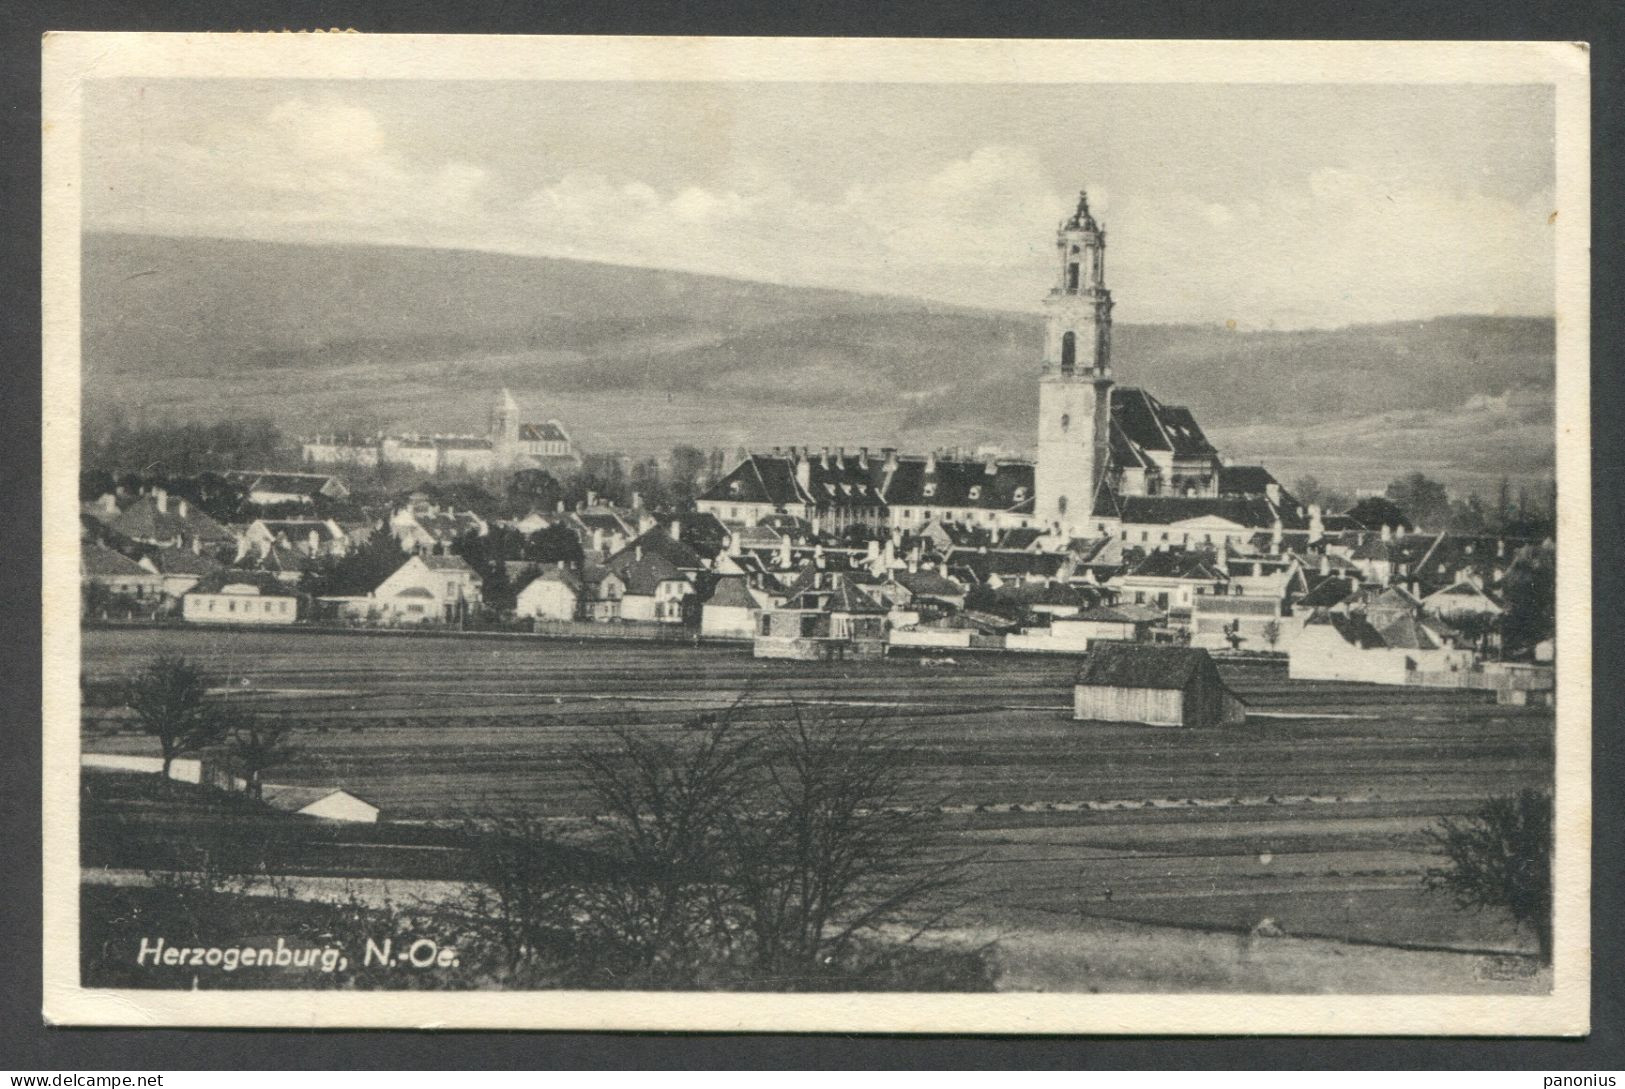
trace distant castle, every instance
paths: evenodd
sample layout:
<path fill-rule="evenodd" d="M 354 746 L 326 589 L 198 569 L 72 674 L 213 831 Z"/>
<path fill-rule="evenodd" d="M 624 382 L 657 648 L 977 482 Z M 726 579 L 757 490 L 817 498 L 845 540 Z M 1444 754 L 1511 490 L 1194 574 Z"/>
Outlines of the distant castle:
<path fill-rule="evenodd" d="M 1319 532 L 1320 510 L 1298 503 L 1264 467 L 1226 465 L 1188 409 L 1164 404 L 1144 389 L 1115 386 L 1111 362 L 1113 301 L 1104 274 L 1105 231 L 1093 216 L 1084 192 L 1071 216 L 1057 228 L 1057 278 L 1044 300 L 1047 333 L 1040 371 L 1036 460 L 899 454 L 892 448 L 840 450 L 789 447 L 752 455 L 699 498 L 698 507 L 726 522 L 749 524 L 775 514 L 793 514 L 834 532 L 858 523 L 875 530 L 916 531 L 933 522 L 957 522 L 994 531 L 1028 529 L 1058 540 L 1113 538 L 1150 550 L 1243 544 L 1264 533 L 1277 540 L 1284 531 Z"/>
<path fill-rule="evenodd" d="M 563 424 L 552 418 L 543 423 L 521 423 L 519 406 L 508 389 L 503 389 L 491 411 L 485 436 L 461 434 L 421 434 L 327 435 L 301 439 L 302 457 L 307 464 L 369 466 L 400 464 L 428 473 L 458 468 L 471 472 L 533 468 L 575 468 L 582 460 Z"/>

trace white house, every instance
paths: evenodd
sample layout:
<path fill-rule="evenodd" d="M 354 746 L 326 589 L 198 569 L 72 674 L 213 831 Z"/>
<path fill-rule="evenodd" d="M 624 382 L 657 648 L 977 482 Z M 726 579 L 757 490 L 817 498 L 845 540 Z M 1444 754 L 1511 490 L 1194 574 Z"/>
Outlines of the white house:
<path fill-rule="evenodd" d="M 556 565 L 547 568 L 523 586 L 518 593 L 516 601 L 516 616 L 550 620 L 575 620 L 579 615 L 584 589 L 579 577 L 565 567 Z"/>
<path fill-rule="evenodd" d="M 227 570 L 203 578 L 182 596 L 182 617 L 189 622 L 275 625 L 292 623 L 300 617 L 300 595 L 270 573 Z"/>
<path fill-rule="evenodd" d="M 296 519 L 276 520 L 258 519 L 249 525 L 242 535 L 243 550 L 250 549 L 263 556 L 280 542 L 310 557 L 331 555 L 342 556 L 347 552 L 350 544 L 347 534 L 338 523 L 330 519 Z"/>
<path fill-rule="evenodd" d="M 682 623 L 684 599 L 695 593 L 693 584 L 676 565 L 662 555 L 639 548 L 640 555 L 619 572 L 626 588 L 620 603 L 620 618 L 627 620 L 655 621 L 665 623 Z"/>
<path fill-rule="evenodd" d="M 373 591 L 372 597 L 382 616 L 404 622 L 453 622 L 477 609 L 481 601 L 481 577 L 460 556 L 412 555 Z"/>
<path fill-rule="evenodd" d="M 744 576 L 726 576 L 718 580 L 711 597 L 703 604 L 701 615 L 701 635 L 717 638 L 752 639 L 757 631 L 757 619 L 763 609 L 771 605 L 765 594 L 752 588 Z"/>
<path fill-rule="evenodd" d="M 1450 647 L 1438 633 L 1413 618 L 1402 617 L 1375 627 L 1366 613 L 1357 612 L 1316 611 L 1289 639 L 1289 676 L 1294 679 L 1339 680 L 1399 685 L 1408 683 L 1413 673 L 1462 671 L 1471 668 L 1475 657 L 1471 651 Z"/>
<path fill-rule="evenodd" d="M 196 586 L 204 577 L 221 572 L 224 568 L 223 564 L 200 552 L 189 549 L 166 548 L 157 550 L 139 561 L 142 567 L 160 576 L 162 580 L 162 592 L 167 597 L 177 599 Z"/>
<path fill-rule="evenodd" d="M 1480 580 L 1475 576 L 1469 576 L 1460 579 L 1454 583 L 1422 598 L 1422 605 L 1428 612 L 1446 619 L 1469 615 L 1493 618 L 1502 614 L 1505 610 L 1502 604 L 1482 587 Z"/>

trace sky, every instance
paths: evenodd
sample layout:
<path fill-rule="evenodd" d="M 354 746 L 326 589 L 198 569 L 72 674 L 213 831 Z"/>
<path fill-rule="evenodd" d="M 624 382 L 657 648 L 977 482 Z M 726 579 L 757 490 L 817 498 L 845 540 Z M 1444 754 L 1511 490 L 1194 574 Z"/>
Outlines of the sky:
<path fill-rule="evenodd" d="M 1108 235 L 1107 274 L 1119 322 L 1233 322 L 1242 327 L 1325 327 L 1466 313 L 1544 315 L 1553 313 L 1554 101 L 1550 88 L 1482 85 L 1011 85 L 466 82 L 125 79 L 89 81 L 85 91 L 85 229 L 302 242 L 352 242 L 483 249 L 699 272 L 780 283 L 904 295 L 961 305 L 1033 312 L 1054 275 L 1054 231 L 1084 185 Z"/>

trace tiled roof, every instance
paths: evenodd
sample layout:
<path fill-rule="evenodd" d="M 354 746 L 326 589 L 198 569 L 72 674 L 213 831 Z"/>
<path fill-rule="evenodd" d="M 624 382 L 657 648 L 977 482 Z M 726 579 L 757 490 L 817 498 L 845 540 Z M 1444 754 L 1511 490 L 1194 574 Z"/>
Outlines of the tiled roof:
<path fill-rule="evenodd" d="M 151 573 L 134 560 L 118 552 L 99 544 L 88 542 L 81 542 L 81 571 L 83 576 L 105 577 L 139 575 L 152 577 Z"/>
<path fill-rule="evenodd" d="M 433 571 L 463 573 L 473 574 L 474 570 L 461 556 L 453 555 L 424 555 L 420 557 L 428 569 Z"/>
<path fill-rule="evenodd" d="M 993 573 L 1002 576 L 1040 576 L 1050 579 L 1057 578 L 1070 561 L 1068 555 L 1022 552 L 1002 550 L 989 550 L 985 552 L 967 549 L 953 549 L 946 558 L 950 567 L 964 567 L 973 572 L 977 582 L 985 582 Z"/>
<path fill-rule="evenodd" d="M 1024 461 L 1004 459 L 993 461 L 899 455 L 890 463 L 882 456 L 833 455 L 807 455 L 807 484 L 804 489 L 796 479 L 797 458 L 783 454 L 753 454 L 704 494 L 705 501 L 771 504 L 781 506 L 877 507 L 907 505 L 935 508 L 1012 511 L 1029 503 L 1033 493 L 1033 464 Z"/>
<path fill-rule="evenodd" d="M 724 576 L 718 580 L 707 603 L 721 607 L 760 609 L 762 604 L 752 595 L 746 579 L 741 576 Z"/>
<path fill-rule="evenodd" d="M 1307 608 L 1328 608 L 1341 604 L 1349 598 L 1358 584 L 1356 580 L 1332 575 L 1322 577 L 1317 575 L 1317 579 L 1306 594 L 1298 600 L 1297 605 Z"/>
<path fill-rule="evenodd" d="M 170 575 L 209 575 L 223 570 L 225 565 L 209 556 L 195 553 L 189 549 L 163 548 L 152 553 L 149 558 L 161 574 Z"/>
<path fill-rule="evenodd" d="M 1120 499 L 1121 521 L 1126 524 L 1166 525 L 1204 517 L 1218 517 L 1249 529 L 1270 529 L 1279 515 L 1284 528 L 1301 529 L 1307 523 L 1302 513 L 1284 505 L 1278 509 L 1265 499 L 1258 497 L 1125 496 Z"/>
<path fill-rule="evenodd" d="M 252 491 L 262 491 L 313 496 L 321 492 L 334 478 L 328 474 L 314 474 L 283 472 L 268 472 L 240 470 L 226 472 L 227 479 L 246 486 Z"/>
<path fill-rule="evenodd" d="M 274 536 L 281 534 L 293 542 L 301 542 L 307 539 L 311 532 L 316 532 L 319 541 L 327 542 L 335 539 L 332 525 L 325 520 L 311 519 L 301 520 L 261 520 L 260 524 Z"/>
<path fill-rule="evenodd" d="M 1258 466 L 1227 466 L 1220 466 L 1218 473 L 1218 485 L 1221 495 L 1265 495 L 1270 485 L 1280 486 L 1278 482 L 1266 467 Z"/>
<path fill-rule="evenodd" d="M 295 589 L 279 580 L 274 574 L 260 571 L 233 570 L 220 571 L 200 579 L 187 594 L 209 594 L 220 593 L 226 586 L 253 586 L 260 597 L 274 597 L 297 598 L 301 596 Z"/>
<path fill-rule="evenodd" d="M 657 525 L 635 539 L 607 560 L 607 565 L 616 570 L 621 570 L 636 562 L 640 549 L 644 556 L 657 555 L 678 569 L 695 571 L 707 568 L 709 564 L 697 551 L 684 542 L 672 538 L 668 527 Z"/>
<path fill-rule="evenodd" d="M 1168 550 L 1151 552 L 1131 570 L 1130 577 L 1147 577 L 1185 579 L 1205 581 L 1221 581 L 1225 577 L 1212 566 L 1212 560 L 1204 553 Z"/>
<path fill-rule="evenodd" d="M 569 440 L 558 423 L 554 421 L 549 421 L 541 424 L 522 424 L 519 433 L 520 441 L 531 442 L 564 442 Z"/>
<path fill-rule="evenodd" d="M 1117 386 L 1112 392 L 1112 412 L 1114 421 L 1121 427 L 1125 438 L 1146 451 L 1171 451 L 1174 457 L 1184 459 L 1215 457 L 1216 452 L 1187 408 L 1179 406 L 1166 406 L 1142 388 Z"/>
<path fill-rule="evenodd" d="M 1072 619 L 1087 621 L 1119 623 L 1149 623 L 1159 619 L 1161 615 L 1142 606 L 1129 605 L 1119 606 L 1099 606 L 1085 610 Z"/>
<path fill-rule="evenodd" d="M 1220 687 L 1224 687 L 1206 650 L 1197 648 L 1121 643 L 1101 643 L 1090 649 L 1084 665 L 1077 676 L 1076 683 L 1083 686 L 1164 689 L 1181 690 L 1201 675 Z"/>
<path fill-rule="evenodd" d="M 959 597 L 965 596 L 966 588 L 957 582 L 933 571 L 922 570 L 915 572 L 898 572 L 893 577 L 895 581 L 917 596 Z"/>
<path fill-rule="evenodd" d="M 685 579 L 682 571 L 666 557 L 656 552 L 646 551 L 641 558 L 635 558 L 615 571 L 625 583 L 627 595 L 652 596 L 661 583 Z"/>

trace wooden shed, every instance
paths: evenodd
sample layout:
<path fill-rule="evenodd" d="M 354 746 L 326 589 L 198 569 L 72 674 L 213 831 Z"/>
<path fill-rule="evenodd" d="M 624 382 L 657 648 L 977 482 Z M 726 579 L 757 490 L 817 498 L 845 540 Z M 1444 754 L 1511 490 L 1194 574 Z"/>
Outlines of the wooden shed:
<path fill-rule="evenodd" d="M 1205 649 L 1125 643 L 1097 643 L 1090 651 L 1074 685 L 1075 720 L 1137 723 L 1160 726 L 1206 727 L 1242 724 L 1246 718 L 1246 704 L 1221 680 L 1216 666 Z"/>

